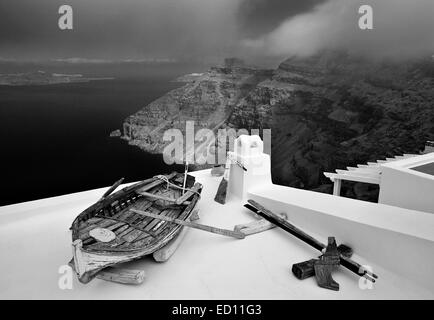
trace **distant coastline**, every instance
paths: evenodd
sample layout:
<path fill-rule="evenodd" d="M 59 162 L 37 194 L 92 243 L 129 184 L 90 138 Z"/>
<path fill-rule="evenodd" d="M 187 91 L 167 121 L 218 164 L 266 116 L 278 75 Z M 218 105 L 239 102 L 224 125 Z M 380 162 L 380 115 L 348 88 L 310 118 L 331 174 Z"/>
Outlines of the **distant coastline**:
<path fill-rule="evenodd" d="M 160 155 L 151 154 L 130 146 L 122 140 L 108 137 L 112 130 L 121 126 L 124 119 L 165 94 L 183 85 L 171 81 L 182 75 L 201 70 L 201 66 L 185 64 L 147 64 L 141 63 L 109 64 L 72 64 L 47 62 L 43 64 L 29 63 L 0 63 L 0 79 L 5 79 L 5 75 L 19 74 L 21 85 L 0 85 L 0 143 L 3 155 L 2 162 L 4 169 L 2 177 L 7 183 L 0 187 L 1 194 L 0 205 L 5 205 L 88 190 L 109 185 L 123 176 L 126 182 L 133 182 L 157 175 L 183 169 L 176 166 L 167 166 Z M 113 79 L 109 81 L 94 81 L 108 78 Z M 24 80 L 28 74 L 32 76 L 27 76 L 32 82 Z"/>
<path fill-rule="evenodd" d="M 114 77 L 85 77 L 81 74 L 72 74 L 50 73 L 43 71 L 38 71 L 36 72 L 14 73 L 4 74 L 0 74 L 0 85 L 13 86 L 40 85 L 51 85 L 56 84 L 75 83 L 79 82 L 80 83 L 93 81 L 110 80 L 114 80 Z"/>

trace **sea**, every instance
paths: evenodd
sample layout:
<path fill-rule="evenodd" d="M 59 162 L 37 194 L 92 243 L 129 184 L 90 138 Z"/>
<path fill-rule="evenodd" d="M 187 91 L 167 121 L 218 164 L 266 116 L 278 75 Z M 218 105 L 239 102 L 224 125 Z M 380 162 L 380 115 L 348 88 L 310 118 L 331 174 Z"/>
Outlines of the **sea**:
<path fill-rule="evenodd" d="M 169 166 L 164 163 L 162 156 L 148 153 L 118 138 L 109 137 L 113 130 L 122 129 L 123 120 L 149 103 L 183 84 L 172 80 L 182 75 L 194 72 L 204 72 L 207 66 L 188 63 L 112 63 L 90 64 L 64 63 L 0 63 L 0 73 L 13 73 L 42 71 L 63 74 L 81 74 L 87 78 L 97 78 L 106 77 L 114 79 L 77 83 L 46 85 L 20 86 L 0 86 L 0 155 L 1 159 L 0 206 L 109 186 L 122 177 L 128 182 L 138 181 L 155 175 L 182 169 L 178 166 Z"/>

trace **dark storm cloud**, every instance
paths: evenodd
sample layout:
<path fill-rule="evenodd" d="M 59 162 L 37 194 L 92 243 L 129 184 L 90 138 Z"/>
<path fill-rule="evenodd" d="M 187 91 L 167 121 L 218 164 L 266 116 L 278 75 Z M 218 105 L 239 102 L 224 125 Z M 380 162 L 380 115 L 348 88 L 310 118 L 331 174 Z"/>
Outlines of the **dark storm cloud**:
<path fill-rule="evenodd" d="M 236 36 L 235 12 L 238 5 L 238 0 L 73 0 L 66 1 L 49 0 L 2 0 L 0 4 L 0 57 L 37 58 L 78 57 L 112 58 L 173 57 L 215 55 L 224 54 L 235 46 Z M 66 3 L 71 5 L 74 11 L 74 31 L 60 31 L 57 26 L 59 6 Z"/>
<path fill-rule="evenodd" d="M 284 21 L 293 16 L 310 11 L 317 5 L 325 2 L 327 0 L 247 0 L 243 0 L 240 4 L 237 15 L 241 33 L 245 36 L 258 36 L 270 32 L 277 27 Z"/>
<path fill-rule="evenodd" d="M 376 58 L 390 57 L 395 58 L 411 58 L 423 56 L 431 56 L 434 52 L 434 0 L 429 0 L 329 0 L 307 12 L 290 16 L 276 28 L 264 36 L 253 37 L 244 41 L 245 46 L 256 52 L 261 52 L 265 55 L 279 56 L 283 58 L 293 55 L 311 55 L 325 49 L 344 49 L 350 52 Z M 358 10 L 363 3 L 373 7 L 374 25 L 374 30 L 361 30 L 358 26 L 359 15 Z"/>
<path fill-rule="evenodd" d="M 225 56 L 236 55 L 249 58 L 275 57 L 282 59 L 294 54 L 307 55 L 329 48 L 341 48 L 368 55 L 390 55 L 413 56 L 434 53 L 434 0 L 232 0 L 13 0 L 0 0 L 0 58 L 35 59 L 49 59 L 79 57 L 91 59 L 118 59 L 169 58 L 220 59 Z M 374 9 L 374 30 L 366 32 L 357 28 L 358 8 L 362 4 L 371 4 Z M 57 27 L 59 6 L 66 3 L 74 8 L 74 31 L 62 31 Z"/>

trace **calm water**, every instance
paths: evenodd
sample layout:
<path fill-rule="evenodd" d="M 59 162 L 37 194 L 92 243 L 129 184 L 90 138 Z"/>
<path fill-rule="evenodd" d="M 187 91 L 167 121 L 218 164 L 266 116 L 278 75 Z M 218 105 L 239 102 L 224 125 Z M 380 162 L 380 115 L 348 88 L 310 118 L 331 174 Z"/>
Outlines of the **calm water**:
<path fill-rule="evenodd" d="M 78 66 L 0 66 L 0 73 L 34 70 L 43 70 L 62 73 L 81 73 L 87 76 L 114 76 L 115 80 L 45 86 L 24 86 L 18 87 L 0 86 L 0 138 L 2 175 L 0 205 L 4 205 L 101 187 L 110 185 L 122 176 L 128 181 L 140 180 L 156 174 L 168 172 L 179 168 L 166 166 L 159 155 L 148 154 L 118 138 L 109 138 L 110 131 L 120 128 L 124 119 L 158 97 L 183 84 L 170 82 L 176 77 L 186 73 L 198 71 L 198 67 L 174 65 L 126 65 Z"/>

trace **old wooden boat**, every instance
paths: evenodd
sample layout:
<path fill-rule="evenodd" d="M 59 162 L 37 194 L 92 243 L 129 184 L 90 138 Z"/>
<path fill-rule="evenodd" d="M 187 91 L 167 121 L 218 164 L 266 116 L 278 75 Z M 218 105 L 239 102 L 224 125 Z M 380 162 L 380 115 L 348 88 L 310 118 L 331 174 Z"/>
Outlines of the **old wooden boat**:
<path fill-rule="evenodd" d="M 203 185 L 195 182 L 195 178 L 189 175 L 174 173 L 167 175 L 157 176 L 137 183 L 110 194 L 120 183 L 116 184 L 96 203 L 77 216 L 71 225 L 72 235 L 74 268 L 80 282 L 86 283 L 93 279 L 99 271 L 107 267 L 141 258 L 152 253 L 161 248 L 178 235 L 182 227 L 177 224 L 141 215 L 138 210 L 183 220 L 188 220 L 199 200 Z M 131 209 L 136 209 L 134 213 Z"/>

